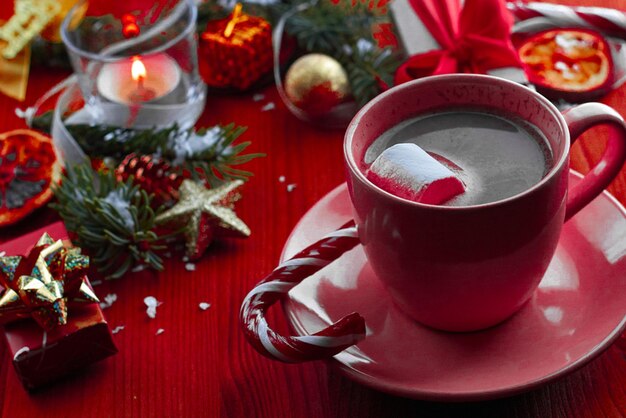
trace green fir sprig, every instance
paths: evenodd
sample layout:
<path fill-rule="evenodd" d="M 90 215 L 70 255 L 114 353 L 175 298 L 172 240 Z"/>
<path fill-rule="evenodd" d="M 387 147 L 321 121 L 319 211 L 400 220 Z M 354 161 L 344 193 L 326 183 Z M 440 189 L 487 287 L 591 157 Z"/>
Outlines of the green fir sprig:
<path fill-rule="evenodd" d="M 135 265 L 146 265 L 157 270 L 163 270 L 163 264 L 158 252 L 164 249 L 166 237 L 158 235 L 155 231 L 155 217 L 161 210 L 154 211 L 151 206 L 152 196 L 132 183 L 132 178 L 120 183 L 113 172 L 97 172 L 87 165 L 79 165 L 69 169 L 58 186 L 53 189 L 58 200 L 50 206 L 57 211 L 63 220 L 68 231 L 74 234 L 77 244 L 88 252 L 98 269 L 111 278 L 119 278 Z"/>
<path fill-rule="evenodd" d="M 157 155 L 171 166 L 180 175 L 184 171 L 190 173 L 194 179 L 207 181 L 210 185 L 215 186 L 225 181 L 238 179 L 247 180 L 253 173 L 233 167 L 265 155 L 261 153 L 244 154 L 244 150 L 250 145 L 249 141 L 234 144 L 235 140 L 245 132 L 246 128 L 232 124 L 217 126 L 207 129 L 181 129 L 176 125 L 162 129 L 137 130 L 99 125 L 67 125 L 68 130 L 86 154 L 93 158 L 112 159 L 118 164 L 126 155 L 133 153 L 140 155 Z"/>
<path fill-rule="evenodd" d="M 394 75 L 398 66 L 399 58 L 398 53 L 389 48 L 382 49 L 366 47 L 360 49 L 358 44 L 353 53 L 350 61 L 345 64 L 345 66 L 352 89 L 353 95 L 359 106 L 363 106 L 380 92 L 381 86 L 392 86 L 394 82 Z"/>
<path fill-rule="evenodd" d="M 173 231 L 167 236 L 160 236 L 154 220 L 162 208 L 154 209 L 154 195 L 135 183 L 132 175 L 122 182 L 113 171 L 94 171 L 90 165 L 79 165 L 69 169 L 54 190 L 57 200 L 52 206 L 64 220 L 67 229 L 75 235 L 77 243 L 88 251 L 98 269 L 111 278 L 122 277 L 131 267 L 143 265 L 162 271 L 163 264 L 158 252 L 165 249 L 166 240 L 180 236 L 183 231 Z M 99 125 L 66 125 L 67 129 L 89 157 L 108 161 L 113 169 L 129 154 L 154 156 L 168 164 L 170 173 L 176 176 L 191 177 L 206 183 L 210 188 L 235 179 L 245 180 L 253 174 L 235 167 L 265 154 L 244 152 L 251 142 L 234 143 L 247 128 L 230 124 L 206 129 L 181 129 L 176 125 L 162 129 L 137 130 Z M 45 114 L 39 120 L 45 125 Z"/>
<path fill-rule="evenodd" d="M 300 47 L 308 52 L 322 53 L 333 57 L 341 63 L 347 72 L 353 95 L 358 104 L 362 106 L 378 94 L 382 85 L 392 85 L 395 71 L 401 61 L 399 55 L 390 48 L 379 48 L 374 38 L 373 33 L 377 25 L 386 24 L 390 22 L 385 8 L 373 2 L 360 0 L 340 0 L 336 2 L 329 0 L 319 0 L 315 5 L 288 19 L 284 31 L 296 38 Z"/>
<path fill-rule="evenodd" d="M 350 47 L 356 44 L 360 39 L 373 40 L 372 35 L 373 25 L 387 22 L 387 18 L 380 8 L 370 8 L 367 3 L 361 1 L 341 0 L 335 3 L 330 0 L 320 0 L 302 12 L 295 14 L 286 21 L 286 32 L 297 39 L 300 46 L 310 52 L 326 53 L 333 56 L 342 55 L 346 46 Z"/>
<path fill-rule="evenodd" d="M 106 172 L 95 171 L 88 165 L 78 165 L 68 171 L 54 191 L 58 201 L 51 205 L 61 216 L 68 230 L 75 234 L 78 245 L 86 249 L 99 269 L 112 278 L 119 278 L 135 265 L 145 265 L 161 271 L 163 264 L 158 252 L 164 249 L 166 240 L 180 234 L 179 230 L 168 236 L 158 236 L 155 219 L 161 208 L 154 210 L 153 195 L 135 184 L 132 175 L 125 181 L 120 181 L 112 170 Z M 237 179 L 246 180 L 252 173 L 234 167 L 264 155 L 257 153 L 243 154 L 250 142 L 233 143 L 247 128 L 230 124 L 196 131 L 192 129 L 181 129 L 175 126 L 163 129 L 137 130 L 96 125 L 67 125 L 68 129 L 81 147 L 90 157 L 113 160 L 113 167 L 129 154 L 157 156 L 171 166 L 172 173 L 176 175 L 189 175 L 214 187 L 226 181 Z"/>

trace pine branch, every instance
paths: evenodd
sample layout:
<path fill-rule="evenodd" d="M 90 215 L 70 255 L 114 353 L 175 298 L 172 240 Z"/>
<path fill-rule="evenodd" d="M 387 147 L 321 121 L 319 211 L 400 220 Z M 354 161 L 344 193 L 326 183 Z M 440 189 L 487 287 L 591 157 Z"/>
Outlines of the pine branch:
<path fill-rule="evenodd" d="M 400 57 L 389 50 L 378 48 L 372 34 L 376 25 L 389 22 L 388 17 L 382 8 L 365 1 L 341 0 L 336 4 L 328 0 L 320 0 L 319 3 L 303 12 L 295 15 L 287 21 L 286 32 L 295 37 L 301 47 L 307 51 L 327 54 L 338 60 L 346 70 L 354 98 L 361 107 L 381 91 L 381 85 L 392 85 L 394 72 L 400 62 Z"/>
<path fill-rule="evenodd" d="M 152 196 L 133 184 L 131 178 L 125 182 L 118 182 L 113 172 L 95 172 L 88 166 L 82 165 L 69 170 L 59 186 L 55 186 L 55 194 L 58 201 L 50 206 L 56 210 L 64 221 L 67 230 L 74 233 L 77 238 L 77 244 L 87 250 L 98 269 L 111 278 L 119 278 L 134 265 L 147 265 L 157 270 L 163 270 L 162 261 L 157 252 L 165 248 L 163 240 L 155 231 L 155 217 L 160 210 L 155 213 L 151 207 Z"/>
<path fill-rule="evenodd" d="M 187 171 L 197 180 L 204 180 L 214 186 L 226 181 L 237 179 L 247 180 L 252 174 L 246 171 L 237 172 L 233 175 L 232 166 L 243 164 L 253 159 L 264 156 L 260 153 L 243 154 L 244 150 L 250 145 L 249 141 L 233 144 L 245 132 L 246 128 L 230 124 L 225 126 L 218 126 L 208 129 L 201 129 L 196 132 L 192 129 L 182 130 L 175 125 L 164 129 L 137 130 L 98 125 L 68 125 L 68 129 L 79 145 L 90 157 L 114 159 L 117 164 L 128 154 L 133 153 L 140 155 L 158 155 L 180 174 Z"/>
<path fill-rule="evenodd" d="M 351 86 L 352 92 L 359 105 L 362 106 L 375 97 L 380 91 L 382 86 L 392 86 L 394 81 L 394 74 L 400 62 L 400 58 L 398 54 L 394 52 L 389 48 L 382 49 L 378 48 L 359 48 L 357 45 L 350 60 L 344 64 L 346 69 Z"/>
<path fill-rule="evenodd" d="M 288 34 L 296 37 L 301 48 L 311 52 L 318 52 L 337 57 L 344 54 L 345 45 L 354 45 L 361 39 L 372 39 L 372 27 L 377 23 L 381 23 L 387 19 L 378 8 L 369 8 L 367 4 L 361 1 L 353 4 L 352 0 L 340 0 L 336 4 L 328 0 L 321 0 L 314 6 L 309 8 L 303 12 L 295 15 L 287 21 L 285 29 Z"/>

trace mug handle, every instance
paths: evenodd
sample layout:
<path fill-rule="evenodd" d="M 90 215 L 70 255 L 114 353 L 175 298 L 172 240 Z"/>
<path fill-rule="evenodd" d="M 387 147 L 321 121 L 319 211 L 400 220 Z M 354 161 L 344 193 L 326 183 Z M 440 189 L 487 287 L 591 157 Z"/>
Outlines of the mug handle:
<path fill-rule="evenodd" d="M 612 108 L 600 103 L 585 103 L 567 110 L 563 114 L 569 130 L 572 144 L 585 131 L 597 125 L 606 124 L 609 128 L 609 134 L 606 148 L 600 160 L 586 176 L 582 179 L 578 185 L 569 190 L 566 211 L 565 220 L 568 220 L 590 202 L 605 189 L 618 174 L 626 158 L 626 125 L 620 114 Z"/>
<path fill-rule="evenodd" d="M 360 341 L 365 338 L 365 321 L 358 313 L 349 314 L 328 327 L 312 335 L 298 336 L 283 336 L 269 328 L 265 316 L 267 309 L 303 280 L 334 261 L 347 251 L 359 244 L 357 229 L 352 220 L 339 229 L 325 236 L 278 266 L 247 295 L 242 304 L 240 312 L 240 321 L 247 339 L 258 352 L 272 359 L 292 363 L 329 358 Z"/>

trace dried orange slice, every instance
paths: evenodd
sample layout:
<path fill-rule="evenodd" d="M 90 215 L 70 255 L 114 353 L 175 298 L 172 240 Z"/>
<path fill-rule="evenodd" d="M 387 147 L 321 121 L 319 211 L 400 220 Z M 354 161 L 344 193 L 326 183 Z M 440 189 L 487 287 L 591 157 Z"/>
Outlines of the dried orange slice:
<path fill-rule="evenodd" d="M 53 194 L 51 186 L 59 181 L 61 172 L 61 165 L 56 156 L 52 142 L 50 138 L 35 131 L 26 129 L 21 129 L 0 134 L 0 227 L 14 223 L 21 219 L 50 200 Z"/>
<path fill-rule="evenodd" d="M 587 100 L 592 97 L 601 95 L 609 91 L 613 78 L 613 64 L 609 45 L 599 33 L 585 29 L 555 29 L 537 33 L 523 42 L 519 49 L 519 54 L 530 82 L 534 84 L 543 93 L 549 97 L 563 98 L 572 101 Z"/>

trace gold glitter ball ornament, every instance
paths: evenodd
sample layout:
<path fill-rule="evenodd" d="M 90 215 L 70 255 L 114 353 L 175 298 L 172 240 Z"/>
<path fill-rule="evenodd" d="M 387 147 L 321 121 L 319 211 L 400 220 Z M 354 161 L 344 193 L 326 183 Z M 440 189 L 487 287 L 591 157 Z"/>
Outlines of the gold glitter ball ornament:
<path fill-rule="evenodd" d="M 294 62 L 287 72 L 284 84 L 287 97 L 293 104 L 308 114 L 313 116 L 322 114 L 330 111 L 337 105 L 343 102 L 350 97 L 350 87 L 346 71 L 338 61 L 328 55 L 312 53 L 301 57 Z"/>

